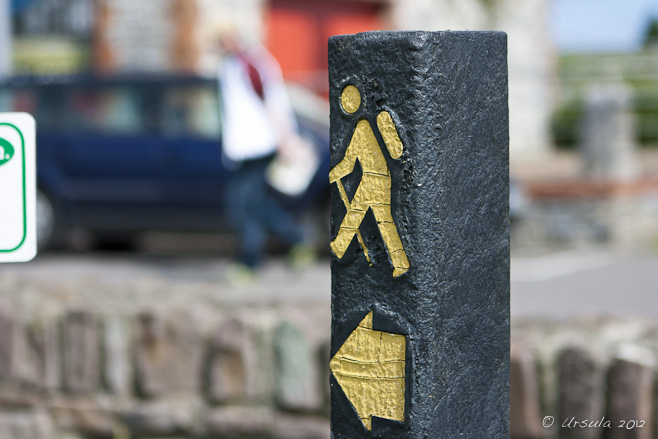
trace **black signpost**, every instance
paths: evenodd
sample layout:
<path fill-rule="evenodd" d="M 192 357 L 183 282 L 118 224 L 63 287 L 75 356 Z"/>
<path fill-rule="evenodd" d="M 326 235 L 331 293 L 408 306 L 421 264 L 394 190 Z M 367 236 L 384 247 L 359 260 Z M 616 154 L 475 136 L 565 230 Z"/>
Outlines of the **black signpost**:
<path fill-rule="evenodd" d="M 509 193 L 506 34 L 498 32 L 373 32 L 333 37 L 329 40 L 329 72 L 331 108 L 332 262 L 331 426 L 333 438 L 509 438 Z"/>

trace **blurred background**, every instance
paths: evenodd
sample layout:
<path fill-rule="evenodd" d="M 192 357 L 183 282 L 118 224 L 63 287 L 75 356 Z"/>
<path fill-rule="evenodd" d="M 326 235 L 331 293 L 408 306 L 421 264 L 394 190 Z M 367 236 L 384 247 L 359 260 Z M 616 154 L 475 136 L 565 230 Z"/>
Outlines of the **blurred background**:
<path fill-rule="evenodd" d="M 0 111 L 29 111 L 37 120 L 40 255 L 32 263 L 0 266 L 0 438 L 28 438 L 328 438 L 328 365 L 330 278 L 328 263 L 328 120 L 327 37 L 372 30 L 501 30 L 508 33 L 512 255 L 512 438 L 658 438 L 658 404 L 653 393 L 658 345 L 658 4 L 655 0 L 157 0 L 0 0 Z M 272 240 L 266 265 L 249 285 L 229 286 L 223 276 L 237 243 L 223 216 L 221 190 L 228 173 L 222 162 L 216 73 L 218 63 L 217 28 L 235 22 L 242 37 L 263 44 L 280 63 L 302 134 L 311 141 L 319 164 L 307 189 L 295 196 L 279 194 L 280 202 L 296 214 L 321 259 L 301 271 L 289 266 L 280 244 Z M 634 420 L 632 428 L 571 428 L 564 420 Z M 554 416 L 555 423 L 541 425 L 545 416 Z"/>

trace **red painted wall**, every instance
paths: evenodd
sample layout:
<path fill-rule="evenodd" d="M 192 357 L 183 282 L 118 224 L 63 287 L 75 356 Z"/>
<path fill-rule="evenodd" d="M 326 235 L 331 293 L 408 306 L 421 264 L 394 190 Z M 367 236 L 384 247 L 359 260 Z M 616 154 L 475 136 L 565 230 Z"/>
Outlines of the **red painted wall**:
<path fill-rule="evenodd" d="M 280 63 L 286 79 L 298 82 L 322 94 L 327 92 L 327 40 L 331 35 L 346 34 L 379 29 L 382 6 L 378 3 L 341 0 L 271 0 L 266 15 L 267 36 L 266 43 L 269 49 Z"/>

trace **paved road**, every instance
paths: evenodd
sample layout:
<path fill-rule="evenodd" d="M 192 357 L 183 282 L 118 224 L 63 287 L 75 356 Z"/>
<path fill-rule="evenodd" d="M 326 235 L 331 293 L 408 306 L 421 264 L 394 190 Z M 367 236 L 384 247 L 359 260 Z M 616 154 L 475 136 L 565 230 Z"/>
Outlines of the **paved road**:
<path fill-rule="evenodd" d="M 285 303 L 310 304 L 324 303 L 329 310 L 330 292 L 330 274 L 327 263 L 320 263 L 303 271 L 296 271 L 289 268 L 283 260 L 273 259 L 267 262 L 259 277 L 251 284 L 238 288 L 229 287 L 224 280 L 224 273 L 228 264 L 226 259 L 207 256 L 153 255 L 99 253 L 87 254 L 64 253 L 58 254 L 51 253 L 38 256 L 34 261 L 22 264 L 0 264 L 0 304 L 4 299 L 33 309 L 36 302 L 43 302 L 49 308 L 58 308 L 62 306 L 101 307 L 108 312 L 121 312 L 152 307 L 185 305 L 192 303 L 199 306 L 210 305 L 229 306 L 246 304 L 257 306 L 285 306 Z"/>
<path fill-rule="evenodd" d="M 40 297 L 71 302 L 95 301 L 101 294 L 109 307 L 122 307 L 167 301 L 184 302 L 200 299 L 222 304 L 245 303 L 259 305 L 294 303 L 322 303 L 330 305 L 330 276 L 327 259 L 303 272 L 292 271 L 282 260 L 271 259 L 259 277 L 252 285 L 239 289 L 230 288 L 223 281 L 223 273 L 227 265 L 226 259 L 207 256 L 187 256 L 159 254 L 128 255 L 63 253 L 41 255 L 35 261 L 25 264 L 6 264 L 0 268 L 0 297 L 14 294 L 7 285 L 27 286 L 35 301 Z M 531 257 L 512 257 L 512 314 L 514 318 L 529 316 L 564 318 L 586 314 L 606 314 L 645 317 L 658 322 L 658 254 L 631 254 L 607 251 L 570 251 Z M 127 284 L 131 288 L 119 288 Z"/>
<path fill-rule="evenodd" d="M 533 258 L 512 258 L 512 316 L 545 316 L 561 318 L 586 314 L 606 314 L 643 317 L 658 321 L 658 254 L 634 254 L 615 252 L 572 251 L 551 254 Z"/>

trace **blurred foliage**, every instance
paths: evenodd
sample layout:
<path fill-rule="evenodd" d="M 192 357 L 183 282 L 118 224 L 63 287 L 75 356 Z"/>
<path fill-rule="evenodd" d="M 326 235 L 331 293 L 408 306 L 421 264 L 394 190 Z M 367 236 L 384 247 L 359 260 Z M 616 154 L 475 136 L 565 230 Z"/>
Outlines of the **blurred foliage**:
<path fill-rule="evenodd" d="M 625 54 L 592 54 L 566 55 L 561 57 L 559 70 L 561 88 L 560 99 L 552 120 L 552 135 L 557 148 L 573 148 L 577 145 L 585 96 L 590 86 L 601 84 L 624 84 L 632 89 L 634 96 L 633 104 L 636 128 L 636 138 L 642 147 L 658 147 L 658 51 L 654 49 Z"/>
<path fill-rule="evenodd" d="M 658 17 L 655 17 L 650 20 L 644 39 L 643 44 L 643 48 L 646 49 L 654 48 L 658 47 Z"/>
<path fill-rule="evenodd" d="M 555 110 L 551 123 L 551 128 L 554 144 L 560 149 L 573 149 L 577 146 L 579 135 L 579 128 L 583 104 L 580 100 L 573 99 L 563 103 Z"/>
<path fill-rule="evenodd" d="M 33 74 L 48 75 L 67 74 L 87 70 L 90 64 L 89 49 L 89 43 L 66 38 L 53 36 L 47 39 L 43 38 L 16 38 L 13 42 L 13 69 L 16 74 Z"/>

